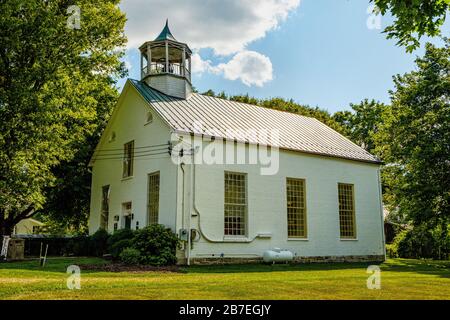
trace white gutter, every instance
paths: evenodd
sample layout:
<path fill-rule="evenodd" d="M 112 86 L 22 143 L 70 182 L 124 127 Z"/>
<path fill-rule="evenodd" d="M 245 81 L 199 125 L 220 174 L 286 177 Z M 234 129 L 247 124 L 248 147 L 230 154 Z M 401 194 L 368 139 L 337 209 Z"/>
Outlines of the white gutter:
<path fill-rule="evenodd" d="M 182 226 L 184 227 L 186 226 L 185 217 L 185 186 L 184 188 L 185 182 L 185 171 L 183 167 L 185 164 L 184 162 L 180 162 L 180 167 L 182 171 L 182 178 L 183 176 L 182 183 L 182 200 L 181 198 L 182 204 Z M 188 244 L 186 250 L 186 254 L 187 264 L 189 267 L 190 263 L 190 215 L 189 213 L 189 222 L 187 230 L 188 230 Z"/>
<path fill-rule="evenodd" d="M 382 192 L 381 181 L 381 177 L 380 170 L 381 172 L 381 167 L 379 167 L 377 171 L 378 179 L 379 200 L 380 204 L 381 227 L 381 239 L 384 256 L 384 260 L 386 260 L 386 248 L 385 241 L 384 222 L 383 205 Z"/>

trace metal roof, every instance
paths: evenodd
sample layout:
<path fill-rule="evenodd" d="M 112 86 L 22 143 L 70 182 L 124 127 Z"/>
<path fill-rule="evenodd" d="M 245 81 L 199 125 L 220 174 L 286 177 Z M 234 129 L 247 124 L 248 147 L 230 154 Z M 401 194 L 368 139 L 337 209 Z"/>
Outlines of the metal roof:
<path fill-rule="evenodd" d="M 132 84 L 144 98 L 176 132 L 209 136 L 254 144 L 273 145 L 254 132 L 260 132 L 273 129 L 279 132 L 278 148 L 283 149 L 367 162 L 382 163 L 378 159 L 345 137 L 316 119 L 296 114 L 208 96 L 194 93 L 187 99 L 180 99 L 166 95 L 140 81 L 129 79 Z M 202 130 L 196 127 L 195 123 L 201 123 Z M 235 130 L 240 132 L 231 132 Z"/>
<path fill-rule="evenodd" d="M 165 26 L 162 31 L 159 35 L 154 41 L 159 41 L 168 40 L 177 41 L 172 34 L 169 28 L 168 24 L 168 20 L 167 18 Z"/>

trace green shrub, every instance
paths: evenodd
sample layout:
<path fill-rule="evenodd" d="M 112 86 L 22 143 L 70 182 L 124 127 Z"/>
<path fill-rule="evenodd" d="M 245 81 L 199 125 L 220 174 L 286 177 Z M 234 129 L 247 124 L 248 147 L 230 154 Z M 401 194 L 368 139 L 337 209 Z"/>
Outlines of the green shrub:
<path fill-rule="evenodd" d="M 393 244 L 386 244 L 386 253 L 389 258 L 397 258 L 398 256 L 397 247 Z"/>
<path fill-rule="evenodd" d="M 134 233 L 132 230 L 128 229 L 120 229 L 115 231 L 114 232 L 114 233 L 110 235 L 107 242 L 108 244 L 108 248 L 109 248 L 115 243 L 125 239 L 132 239 L 134 234 Z"/>
<path fill-rule="evenodd" d="M 176 235 L 170 230 L 161 225 L 151 225 L 135 232 L 135 234 L 132 240 L 132 247 L 140 252 L 140 263 L 145 264 L 159 266 L 175 264 L 177 260 L 176 257 L 176 249 L 179 241 Z"/>
<path fill-rule="evenodd" d="M 432 228 L 426 224 L 422 224 L 411 229 L 402 231 L 396 236 L 392 245 L 392 253 L 396 253 L 396 256 L 403 258 L 423 258 L 444 259 L 448 259 L 450 251 L 450 229 L 448 226 L 446 230 L 440 226 Z"/>
<path fill-rule="evenodd" d="M 108 232 L 107 231 L 103 229 L 99 229 L 99 230 L 94 233 L 94 234 L 90 236 L 90 255 L 97 256 L 101 256 L 107 252 L 107 243 L 109 236 Z"/>
<path fill-rule="evenodd" d="M 120 261 L 128 265 L 138 265 L 141 259 L 141 255 L 139 251 L 137 249 L 131 248 L 125 248 L 120 254 Z"/>
<path fill-rule="evenodd" d="M 113 259 L 118 259 L 123 250 L 127 248 L 132 247 L 132 240 L 130 239 L 122 239 L 112 244 L 108 251 L 111 255 Z"/>
<path fill-rule="evenodd" d="M 127 247 L 131 247 L 131 240 L 133 237 L 134 233 L 132 230 L 128 229 L 119 229 L 121 230 L 116 230 L 108 239 L 107 243 L 108 247 L 108 253 L 110 253 L 114 259 L 118 259 L 121 252 Z"/>
<path fill-rule="evenodd" d="M 89 256 L 90 254 L 90 238 L 86 236 L 83 236 L 74 238 L 70 241 L 69 242 L 68 246 L 69 246 L 71 250 L 68 254 L 72 254 L 75 256 Z"/>

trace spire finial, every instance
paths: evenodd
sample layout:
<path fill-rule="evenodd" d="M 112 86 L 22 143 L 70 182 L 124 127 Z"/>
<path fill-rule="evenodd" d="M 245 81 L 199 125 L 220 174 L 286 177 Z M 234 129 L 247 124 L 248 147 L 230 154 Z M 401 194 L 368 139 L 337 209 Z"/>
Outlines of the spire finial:
<path fill-rule="evenodd" d="M 168 18 L 166 18 L 166 22 L 165 26 L 160 34 L 155 40 L 156 41 L 165 40 L 169 40 L 176 41 L 176 40 L 172 34 L 169 28 L 168 22 Z"/>

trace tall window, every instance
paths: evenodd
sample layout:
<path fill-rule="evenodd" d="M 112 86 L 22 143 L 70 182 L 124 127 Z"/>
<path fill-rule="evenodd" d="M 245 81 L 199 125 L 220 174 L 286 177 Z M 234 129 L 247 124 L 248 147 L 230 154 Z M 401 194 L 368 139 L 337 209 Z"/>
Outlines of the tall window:
<path fill-rule="evenodd" d="M 158 224 L 159 208 L 159 200 L 160 180 L 160 176 L 159 172 L 148 174 L 148 202 L 147 206 L 148 216 L 148 224 Z"/>
<path fill-rule="evenodd" d="M 239 173 L 225 172 L 225 185 L 224 206 L 224 235 L 246 235 L 247 200 L 246 199 L 247 195 L 246 188 L 246 174 Z"/>
<path fill-rule="evenodd" d="M 347 184 L 339 183 L 338 186 L 339 211 L 340 229 L 340 234 L 341 238 L 345 238 L 352 239 L 356 238 L 355 212 L 354 203 L 354 186 L 351 184 Z"/>
<path fill-rule="evenodd" d="M 123 177 L 129 177 L 133 175 L 133 168 L 134 148 L 134 141 L 127 142 L 129 143 L 124 144 L 124 148 L 123 169 Z"/>
<path fill-rule="evenodd" d="M 110 187 L 111 186 L 107 185 L 102 187 L 102 198 L 101 207 L 100 224 L 100 228 L 107 230 L 108 229 L 109 211 L 109 201 Z"/>
<path fill-rule="evenodd" d="M 306 215 L 305 186 L 305 180 L 299 179 L 287 178 L 286 182 L 287 192 L 287 210 L 288 232 L 288 237 L 293 238 L 307 238 Z"/>

